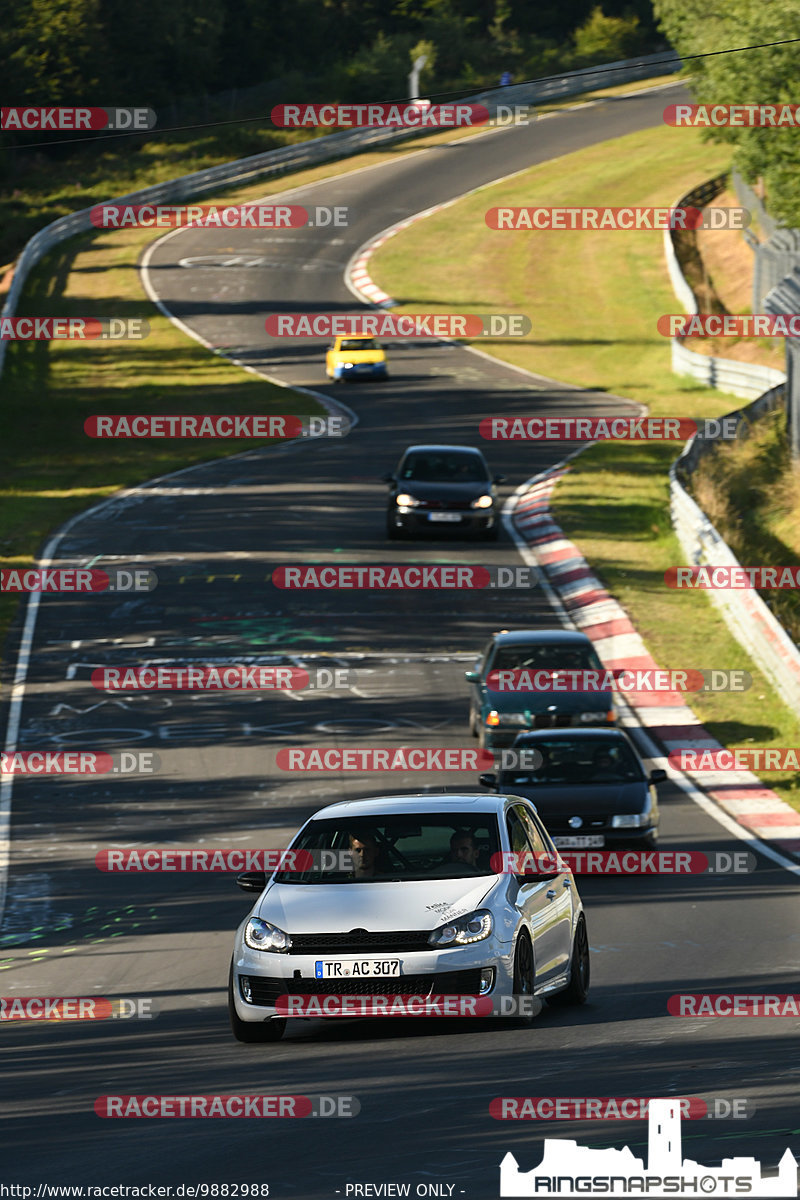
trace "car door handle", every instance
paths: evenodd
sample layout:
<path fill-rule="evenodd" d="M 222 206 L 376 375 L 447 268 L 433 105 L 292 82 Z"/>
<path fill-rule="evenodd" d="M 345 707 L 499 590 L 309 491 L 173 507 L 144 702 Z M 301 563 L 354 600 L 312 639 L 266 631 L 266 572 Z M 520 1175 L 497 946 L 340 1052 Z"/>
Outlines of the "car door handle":
<path fill-rule="evenodd" d="M 563 887 L 566 888 L 570 888 L 572 883 L 572 882 L 569 878 L 565 878 L 563 882 Z"/>
<path fill-rule="evenodd" d="M 553 901 L 557 897 L 557 893 L 555 889 L 549 889 L 546 893 L 546 898 Z"/>

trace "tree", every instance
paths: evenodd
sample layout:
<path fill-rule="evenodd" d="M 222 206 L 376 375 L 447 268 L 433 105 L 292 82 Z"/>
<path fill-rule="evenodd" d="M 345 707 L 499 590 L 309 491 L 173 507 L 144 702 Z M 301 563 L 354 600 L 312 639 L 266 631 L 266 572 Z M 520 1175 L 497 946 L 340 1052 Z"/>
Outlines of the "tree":
<path fill-rule="evenodd" d="M 720 54 L 716 52 L 800 37 L 800 0 L 710 0 L 654 0 L 654 12 L 664 32 L 681 57 L 709 53 L 709 57 L 687 61 L 684 76 L 697 104 L 792 104 L 797 102 L 796 83 L 800 66 L 800 43 Z M 762 175 L 766 186 L 766 202 L 772 216 L 790 226 L 800 226 L 800 133 L 796 128 L 720 127 L 708 131 L 710 139 L 732 143 L 734 163 L 750 183 Z"/>

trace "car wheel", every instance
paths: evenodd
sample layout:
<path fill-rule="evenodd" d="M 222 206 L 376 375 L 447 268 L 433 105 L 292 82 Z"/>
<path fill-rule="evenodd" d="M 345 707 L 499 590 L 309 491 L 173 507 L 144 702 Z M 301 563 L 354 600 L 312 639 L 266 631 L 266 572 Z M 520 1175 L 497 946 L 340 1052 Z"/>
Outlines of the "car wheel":
<path fill-rule="evenodd" d="M 581 914 L 576 930 L 573 946 L 570 982 L 567 988 L 547 998 L 549 1003 L 556 1006 L 563 1005 L 582 1005 L 587 999 L 590 983 L 590 964 L 588 936 L 585 919 Z"/>
<path fill-rule="evenodd" d="M 497 541 L 499 534 L 499 527 L 497 522 L 490 527 L 481 532 L 481 539 L 485 541 Z"/>
<path fill-rule="evenodd" d="M 527 931 L 522 931 L 518 936 L 514 960 L 513 985 L 513 992 L 515 999 L 523 998 L 527 999 L 530 1012 L 523 1012 L 519 1014 L 519 1021 L 525 1025 L 530 1025 L 541 1008 L 541 1004 L 534 996 L 534 963 L 532 943 Z"/>
<path fill-rule="evenodd" d="M 658 833 L 653 833 L 644 839 L 644 844 L 647 850 L 656 850 L 658 845 Z"/>
<path fill-rule="evenodd" d="M 473 707 L 470 707 L 469 720 L 469 731 L 471 736 L 475 737 L 479 737 L 478 717 Z"/>
<path fill-rule="evenodd" d="M 228 994 L 228 1008 L 232 1032 L 236 1040 L 245 1043 L 259 1043 L 279 1041 L 285 1031 L 286 1019 L 271 1019 L 263 1022 L 251 1023 L 242 1021 L 236 1012 L 233 994 L 233 964 L 231 964 L 229 975 Z"/>
<path fill-rule="evenodd" d="M 401 528 L 397 526 L 391 518 L 387 517 L 386 526 L 386 535 L 389 540 L 399 540 L 403 536 L 403 532 Z"/>

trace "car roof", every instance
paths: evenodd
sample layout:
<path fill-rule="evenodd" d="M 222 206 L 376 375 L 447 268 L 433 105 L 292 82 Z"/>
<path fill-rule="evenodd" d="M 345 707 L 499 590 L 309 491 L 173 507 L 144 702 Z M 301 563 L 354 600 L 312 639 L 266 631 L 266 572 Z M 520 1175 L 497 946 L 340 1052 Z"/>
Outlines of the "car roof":
<path fill-rule="evenodd" d="M 557 643 L 580 645 L 591 645 L 591 640 L 584 633 L 563 629 L 547 629 L 543 630 L 501 631 L 492 635 L 496 645 L 527 645 Z"/>
<path fill-rule="evenodd" d="M 616 728 L 594 727 L 574 727 L 566 728 L 557 728 L 522 731 L 516 737 L 514 745 L 530 744 L 542 740 L 582 740 L 602 738 L 610 742 L 622 740 L 636 751 L 635 745 L 625 730 Z"/>
<path fill-rule="evenodd" d="M 407 447 L 403 453 L 404 456 L 412 452 L 438 453 L 454 451 L 468 453 L 483 458 L 482 452 L 479 448 L 468 446 L 449 444 L 416 444 Z"/>
<path fill-rule="evenodd" d="M 313 819 L 339 817 L 353 818 L 363 816 L 390 815 L 407 815 L 431 813 L 464 812 L 466 808 L 473 814 L 497 813 L 502 811 L 509 797 L 503 794 L 479 792 L 458 794 L 426 792 L 414 795 L 388 795 L 336 802 L 313 813 Z"/>

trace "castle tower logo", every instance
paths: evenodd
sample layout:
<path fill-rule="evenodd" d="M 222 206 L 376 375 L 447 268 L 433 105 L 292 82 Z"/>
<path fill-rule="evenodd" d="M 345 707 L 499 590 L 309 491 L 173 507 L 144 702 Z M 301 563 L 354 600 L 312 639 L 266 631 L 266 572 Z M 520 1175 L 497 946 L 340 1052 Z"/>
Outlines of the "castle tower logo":
<path fill-rule="evenodd" d="M 635 1157 L 629 1148 L 594 1150 L 567 1139 L 545 1139 L 541 1165 L 531 1171 L 521 1172 L 514 1156 L 509 1151 L 500 1164 L 500 1197 L 505 1198 L 530 1197 L 557 1197 L 562 1199 L 595 1195 L 611 1196 L 682 1197 L 766 1197 L 771 1199 L 798 1196 L 797 1160 L 788 1147 L 780 1160 L 777 1175 L 764 1176 L 758 1159 L 741 1157 L 724 1159 L 720 1167 L 705 1167 L 689 1159 L 682 1159 L 680 1100 L 660 1098 L 649 1102 L 648 1163 Z"/>

